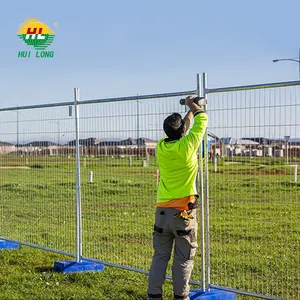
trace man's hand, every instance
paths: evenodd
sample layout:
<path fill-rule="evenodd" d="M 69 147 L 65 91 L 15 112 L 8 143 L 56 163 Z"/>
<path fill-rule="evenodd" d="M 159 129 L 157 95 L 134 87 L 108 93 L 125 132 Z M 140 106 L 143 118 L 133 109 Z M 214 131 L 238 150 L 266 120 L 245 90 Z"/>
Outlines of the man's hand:
<path fill-rule="evenodd" d="M 193 102 L 194 104 L 193 98 L 194 100 L 195 96 L 187 96 L 185 100 L 185 105 L 190 106 Z"/>
<path fill-rule="evenodd" d="M 198 110 L 202 110 L 202 108 L 194 102 L 194 96 L 189 96 L 187 97 L 186 97 L 185 101 L 185 105 L 187 105 L 190 109 L 192 112 L 193 113 Z"/>

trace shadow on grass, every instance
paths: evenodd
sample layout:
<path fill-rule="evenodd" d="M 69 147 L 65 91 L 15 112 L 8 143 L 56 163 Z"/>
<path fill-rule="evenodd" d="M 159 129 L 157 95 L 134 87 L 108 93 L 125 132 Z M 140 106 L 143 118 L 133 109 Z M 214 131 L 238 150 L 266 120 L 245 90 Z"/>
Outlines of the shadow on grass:
<path fill-rule="evenodd" d="M 291 181 L 287 182 L 281 182 L 280 184 L 285 187 L 300 187 L 300 183 L 298 182 L 294 182 Z"/>
<path fill-rule="evenodd" d="M 35 270 L 36 272 L 41 273 L 45 273 L 45 272 L 47 273 L 52 272 L 50 273 L 54 272 L 54 268 L 52 267 L 36 267 Z"/>

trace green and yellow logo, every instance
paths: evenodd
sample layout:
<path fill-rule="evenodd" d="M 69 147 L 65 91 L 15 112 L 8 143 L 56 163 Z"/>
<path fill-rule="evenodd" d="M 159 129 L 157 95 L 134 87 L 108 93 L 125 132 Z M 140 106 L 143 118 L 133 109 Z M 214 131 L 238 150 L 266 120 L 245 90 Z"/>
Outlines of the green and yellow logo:
<path fill-rule="evenodd" d="M 55 36 L 55 32 L 49 28 L 46 24 L 41 22 L 35 18 L 30 18 L 20 25 L 17 36 L 24 41 L 28 46 L 32 46 L 36 51 L 35 56 L 38 58 L 54 58 L 54 51 L 43 51 L 52 44 Z M 31 55 L 31 51 L 18 51 L 18 57 L 25 58 L 29 58 Z"/>

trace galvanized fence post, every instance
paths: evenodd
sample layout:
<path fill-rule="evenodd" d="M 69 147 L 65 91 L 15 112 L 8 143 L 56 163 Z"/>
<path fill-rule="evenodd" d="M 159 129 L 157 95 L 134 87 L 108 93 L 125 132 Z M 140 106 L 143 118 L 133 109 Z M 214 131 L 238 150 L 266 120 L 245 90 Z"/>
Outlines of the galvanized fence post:
<path fill-rule="evenodd" d="M 201 288 L 203 292 L 206 290 L 206 278 L 205 273 L 206 269 L 205 262 L 206 264 L 205 257 L 205 217 L 204 208 L 205 210 L 204 203 L 204 190 L 203 169 L 203 156 L 205 145 L 203 148 L 203 144 L 202 141 L 200 145 L 199 162 L 199 172 L 198 174 L 200 186 L 199 185 L 200 205 L 200 231 L 201 253 Z M 200 85 L 200 75 L 198 72 L 197 77 L 197 95 L 198 97 L 202 96 L 202 90 L 199 90 L 203 87 L 201 86 Z"/>
<path fill-rule="evenodd" d="M 209 214 L 209 180 L 208 159 L 208 138 L 207 129 L 206 129 L 204 137 L 204 153 L 205 173 L 204 171 L 205 177 L 205 198 L 204 202 L 205 210 L 205 228 L 206 258 L 206 268 L 205 272 L 206 276 L 206 289 L 210 291 L 210 245 Z M 202 76 L 202 87 L 203 95 L 206 99 L 207 93 L 207 73 L 203 73 Z M 203 105 L 205 106 L 203 108 L 206 113 L 207 111 L 207 105 Z"/>
<path fill-rule="evenodd" d="M 75 116 L 75 123 L 76 145 L 76 261 L 77 263 L 82 261 L 82 229 L 81 220 L 82 216 L 81 211 L 81 189 L 80 166 L 80 152 L 79 129 L 79 90 L 78 88 L 74 88 L 74 94 Z"/>

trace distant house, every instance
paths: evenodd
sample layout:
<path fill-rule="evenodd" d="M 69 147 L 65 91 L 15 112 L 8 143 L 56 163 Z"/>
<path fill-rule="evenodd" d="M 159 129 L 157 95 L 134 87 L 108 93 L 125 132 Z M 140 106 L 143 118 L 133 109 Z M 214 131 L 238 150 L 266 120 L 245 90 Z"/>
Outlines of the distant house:
<path fill-rule="evenodd" d="M 129 138 L 125 140 L 110 140 L 102 141 L 97 145 L 100 147 L 109 147 L 126 146 L 135 146 L 136 144 L 136 140 Z"/>
<path fill-rule="evenodd" d="M 45 155 L 53 155 L 54 150 L 56 153 L 59 145 L 56 143 L 49 141 L 44 141 L 40 140 L 42 141 L 34 141 L 23 144 L 16 145 L 16 150 L 19 156 L 20 155 L 30 156 Z"/>
<path fill-rule="evenodd" d="M 49 141 L 32 141 L 34 142 L 30 142 L 22 145 L 19 145 L 19 147 L 30 147 L 47 148 L 52 146 L 56 146 L 59 144 Z"/>
<path fill-rule="evenodd" d="M 251 141 L 255 142 L 257 144 L 266 145 L 270 144 L 270 139 L 269 139 L 262 137 L 243 137 L 245 138 L 241 138 L 240 140 L 244 140 Z"/>
<path fill-rule="evenodd" d="M 300 146 L 300 138 L 289 138 L 288 143 L 291 146 Z M 270 139 L 270 141 L 273 145 L 274 144 L 284 145 L 286 142 L 284 138 L 280 138 L 276 139 Z"/>
<path fill-rule="evenodd" d="M 144 155 L 148 154 L 151 155 L 155 155 L 155 149 L 157 141 L 151 139 L 145 138 L 134 139 L 129 137 L 128 139 L 122 140 L 108 140 L 99 142 L 94 149 L 89 150 L 93 151 L 98 154 L 111 155 L 117 155 L 115 154 L 124 155 Z"/>
<path fill-rule="evenodd" d="M 290 138 L 289 141 L 289 145 L 294 146 L 300 146 L 300 138 Z"/>
<path fill-rule="evenodd" d="M 224 137 L 220 138 L 220 139 L 223 145 L 228 145 L 235 144 L 237 140 L 236 138 L 230 137 Z"/>
<path fill-rule="evenodd" d="M 140 146 L 141 147 L 151 148 L 155 148 L 157 143 L 157 141 L 151 139 L 145 138 L 133 139 L 129 137 L 128 139 L 118 141 L 114 140 L 110 141 L 103 141 L 98 144 L 99 147 L 116 147 L 121 146 L 136 147 Z"/>
<path fill-rule="evenodd" d="M 101 140 L 93 137 L 85 139 L 80 139 L 79 143 L 81 150 L 80 150 L 83 155 L 127 155 L 144 154 L 148 153 L 150 155 L 155 155 L 155 149 L 157 141 L 151 139 L 145 138 L 134 139 L 129 137 L 129 138 L 123 140 L 117 139 L 112 138 L 111 140 Z M 67 145 L 74 148 L 76 144 L 76 140 L 72 140 Z"/>
<path fill-rule="evenodd" d="M 90 137 L 92 138 L 83 139 L 79 139 L 79 145 L 84 146 L 95 146 L 100 144 L 98 143 L 102 142 L 96 138 Z M 73 140 L 68 143 L 69 146 L 76 146 L 76 140 Z"/>
<path fill-rule="evenodd" d="M 256 141 L 249 139 L 242 138 L 244 139 L 240 139 L 236 141 L 235 145 L 259 145 L 260 143 Z"/>
<path fill-rule="evenodd" d="M 7 154 L 12 152 L 15 151 L 15 146 L 13 144 L 6 142 L 4 142 L 0 141 L 0 154 Z"/>

